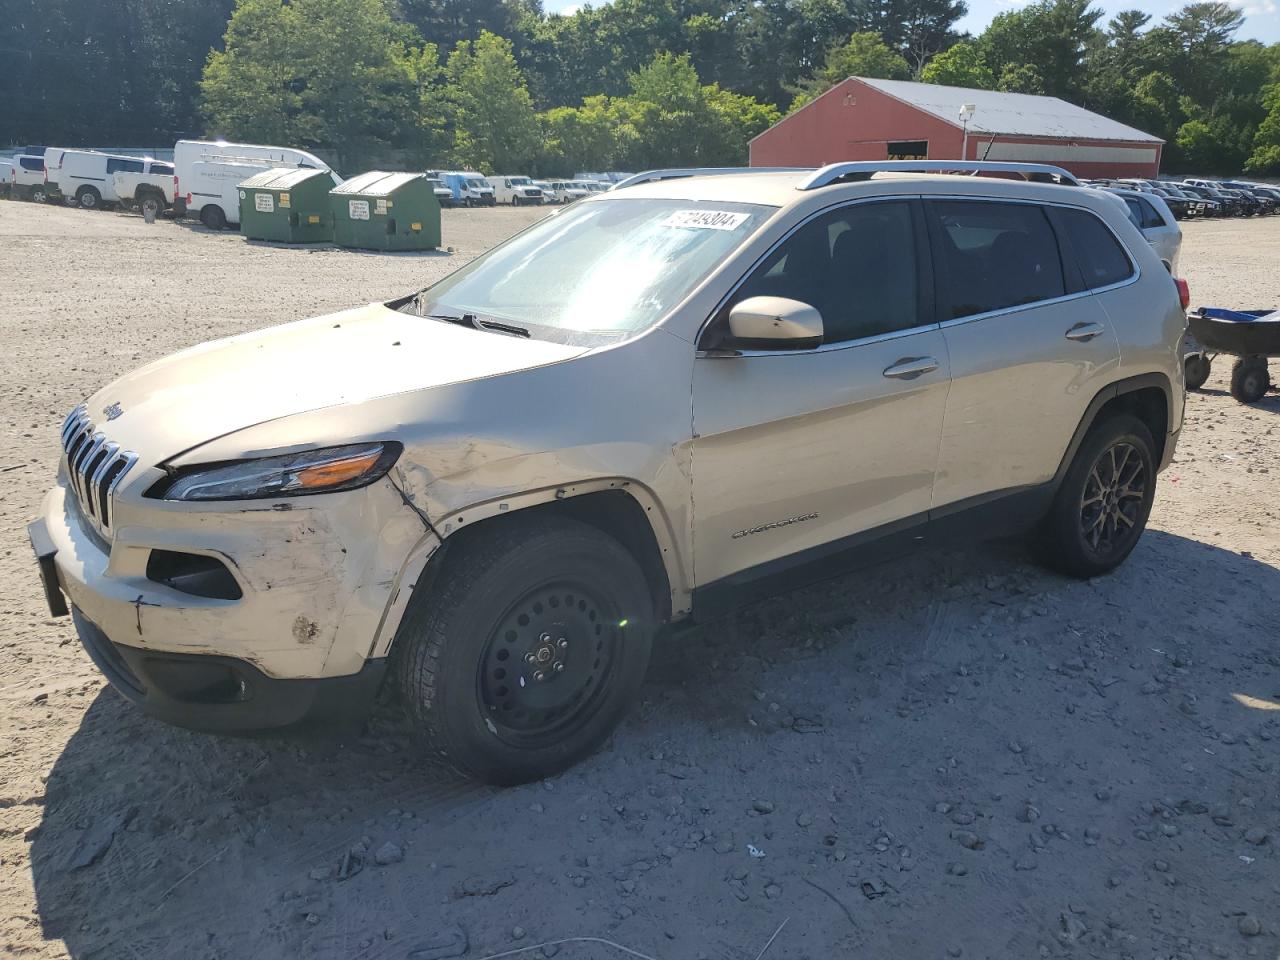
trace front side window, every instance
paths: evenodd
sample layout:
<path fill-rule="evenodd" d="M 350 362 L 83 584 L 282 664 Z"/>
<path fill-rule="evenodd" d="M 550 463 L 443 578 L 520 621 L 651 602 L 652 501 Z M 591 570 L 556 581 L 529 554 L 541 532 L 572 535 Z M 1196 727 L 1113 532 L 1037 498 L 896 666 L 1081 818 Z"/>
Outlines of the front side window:
<path fill-rule="evenodd" d="M 422 314 L 473 315 L 480 319 L 491 318 L 528 329 L 532 335 L 584 343 L 603 342 L 640 331 L 656 323 L 741 244 L 776 210 L 759 204 L 640 198 L 618 198 L 575 205 L 542 221 L 423 292 L 418 298 Z"/>
<path fill-rule="evenodd" d="M 933 201 L 927 205 L 939 228 L 937 240 L 944 317 L 959 318 L 1024 305 L 1065 295 L 1064 275 L 1057 240 L 1043 209 L 1039 205 L 980 201 Z"/>
<path fill-rule="evenodd" d="M 1069 243 L 1081 271 L 1084 284 L 1087 289 L 1095 289 L 1128 279 L 1133 273 L 1133 267 L 1124 249 L 1109 228 L 1093 214 L 1085 211 L 1062 208 L 1057 211 Z"/>
<path fill-rule="evenodd" d="M 755 296 L 783 297 L 815 306 L 823 318 L 823 343 L 860 339 L 921 326 L 920 287 L 914 224 L 910 204 L 902 200 L 854 204 L 820 216 L 801 227 L 766 258 L 734 294 L 729 306 Z"/>

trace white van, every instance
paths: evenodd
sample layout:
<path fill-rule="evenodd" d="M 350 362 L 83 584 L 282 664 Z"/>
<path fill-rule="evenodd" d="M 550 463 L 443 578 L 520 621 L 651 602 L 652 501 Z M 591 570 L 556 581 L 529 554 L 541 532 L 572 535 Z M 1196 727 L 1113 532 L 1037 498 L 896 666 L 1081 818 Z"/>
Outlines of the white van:
<path fill-rule="evenodd" d="M 56 195 L 56 187 L 48 182 L 44 159 L 38 155 L 18 155 L 13 158 L 13 168 L 11 180 L 11 196 L 18 199 L 24 199 L 39 203 L 46 202 Z"/>
<path fill-rule="evenodd" d="M 322 169 L 330 173 L 336 186 L 343 181 L 321 159 L 306 151 L 285 147 L 231 143 L 223 141 L 183 141 L 176 142 L 174 155 L 175 179 L 175 207 L 180 214 L 197 217 L 209 228 L 216 229 L 239 224 L 239 200 L 237 184 L 267 169 L 282 167 L 300 167 Z"/>
<path fill-rule="evenodd" d="M 104 205 L 118 203 L 120 199 L 115 190 L 113 175 L 117 172 L 148 173 L 153 162 L 151 158 L 101 153 L 97 151 L 54 148 L 48 148 L 45 154 L 45 165 L 49 184 L 56 184 L 62 194 L 84 209 L 101 209 Z"/>
<path fill-rule="evenodd" d="M 524 204 L 539 205 L 544 201 L 541 189 L 527 176 L 518 175 L 516 176 L 491 176 L 484 179 L 494 190 L 496 203 L 517 206 Z"/>

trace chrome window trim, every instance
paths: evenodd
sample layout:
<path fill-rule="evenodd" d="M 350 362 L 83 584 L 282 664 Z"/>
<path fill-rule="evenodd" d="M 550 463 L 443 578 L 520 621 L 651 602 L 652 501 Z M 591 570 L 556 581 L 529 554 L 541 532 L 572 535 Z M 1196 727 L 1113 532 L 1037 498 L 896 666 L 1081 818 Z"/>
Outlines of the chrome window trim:
<path fill-rule="evenodd" d="M 887 341 L 933 329 L 942 330 L 976 321 L 1010 314 L 1048 305 L 1054 305 L 1126 287 L 1138 282 L 1142 276 L 1142 270 L 1129 248 L 1105 219 L 1089 207 L 1063 200 L 1043 200 L 986 196 L 971 194 L 916 194 L 912 193 L 858 198 L 835 203 L 814 212 L 794 225 L 759 257 L 718 303 L 700 327 L 694 344 L 700 341 L 710 324 L 737 291 L 760 265 L 802 227 L 818 217 L 845 207 L 866 203 L 921 200 L 964 201 L 1056 207 L 1087 213 L 1103 224 L 1119 245 L 1130 265 L 1132 273 L 1128 278 L 1097 288 L 1089 288 L 1062 296 L 939 321 L 865 338 L 827 343 L 812 348 L 793 350 L 738 350 L 734 356 L 758 357 L 807 355 Z M 701 359 L 707 358 L 706 351 L 699 347 L 696 356 Z"/>
<path fill-rule="evenodd" d="M 795 224 L 755 260 L 719 301 L 701 325 L 694 339 L 695 345 L 699 344 L 709 326 L 733 296 L 760 265 L 800 229 L 817 218 L 844 208 L 862 204 L 889 202 L 909 202 L 922 198 L 914 193 L 869 197 L 859 197 L 834 203 L 813 212 Z M 734 357 L 767 357 L 809 355 L 881 342 L 941 328 L 937 321 L 863 338 L 824 343 L 816 347 L 797 349 L 760 350 L 756 349 L 735 350 Z M 695 356 L 699 359 L 711 359 L 705 348 L 698 346 Z"/>

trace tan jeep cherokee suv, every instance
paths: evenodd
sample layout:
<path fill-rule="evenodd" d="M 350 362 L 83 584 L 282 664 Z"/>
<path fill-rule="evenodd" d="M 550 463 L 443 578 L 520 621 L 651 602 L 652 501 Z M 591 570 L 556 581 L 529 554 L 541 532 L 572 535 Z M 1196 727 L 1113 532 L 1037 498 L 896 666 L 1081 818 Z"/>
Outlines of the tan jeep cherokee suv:
<path fill-rule="evenodd" d="M 1067 183 L 910 172 L 858 162 L 808 170 L 644 177 L 546 218 L 428 289 L 403 298 L 201 345 L 136 370 L 92 396 L 66 419 L 58 478 L 30 532 L 54 612 L 71 612 L 89 654 L 121 693 L 159 717 L 191 727 L 231 731 L 283 726 L 322 712 L 360 713 L 388 674 L 428 747 L 474 777 L 505 784 L 550 774 L 593 751 L 618 723 L 641 685 L 655 628 L 793 583 L 837 574 L 869 556 L 946 535 L 1030 530 L 1045 561 L 1074 576 L 1099 575 L 1123 561 L 1140 536 L 1181 425 L 1184 399 L 1179 288 L 1112 196 Z M 1071 179 L 1028 165 L 1030 179 Z"/>

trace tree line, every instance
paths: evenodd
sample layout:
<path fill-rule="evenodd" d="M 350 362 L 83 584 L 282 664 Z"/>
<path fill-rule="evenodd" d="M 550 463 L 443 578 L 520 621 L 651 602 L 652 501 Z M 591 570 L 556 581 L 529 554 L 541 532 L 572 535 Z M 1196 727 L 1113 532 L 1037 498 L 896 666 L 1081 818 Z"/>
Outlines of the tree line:
<path fill-rule="evenodd" d="M 999 15 L 977 37 L 957 32 L 965 0 L 617 0 L 564 15 L 545 13 L 536 0 L 0 0 L 0 54 L 9 65 L 6 106 L 0 113 L 0 142 L 159 144 L 200 134 L 329 150 L 350 170 L 393 156 L 404 164 L 546 174 L 673 165 L 742 164 L 748 139 L 848 75 L 897 78 L 1062 97 L 1166 139 L 1164 167 L 1173 171 L 1280 173 L 1280 46 L 1237 39 L 1244 15 L 1225 2 L 1193 2 L 1157 22 L 1137 9 L 1109 19 L 1087 0 L 1039 0 Z"/>

